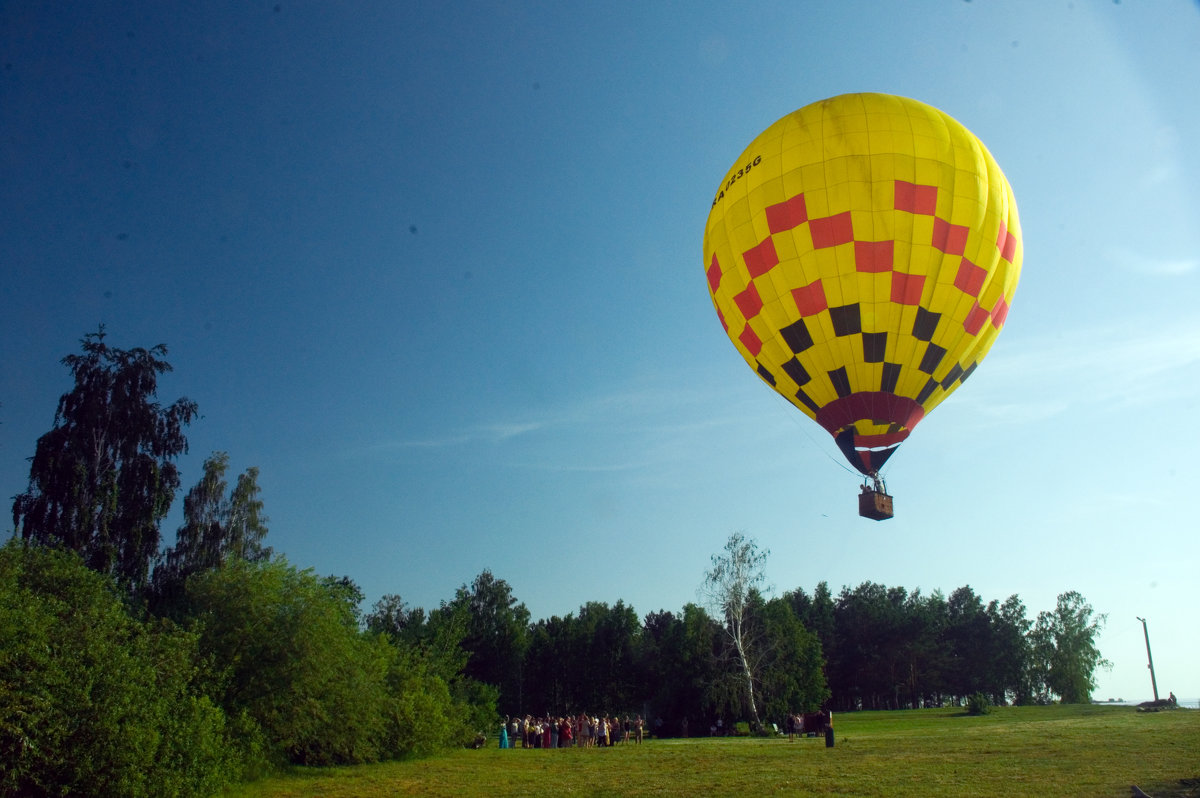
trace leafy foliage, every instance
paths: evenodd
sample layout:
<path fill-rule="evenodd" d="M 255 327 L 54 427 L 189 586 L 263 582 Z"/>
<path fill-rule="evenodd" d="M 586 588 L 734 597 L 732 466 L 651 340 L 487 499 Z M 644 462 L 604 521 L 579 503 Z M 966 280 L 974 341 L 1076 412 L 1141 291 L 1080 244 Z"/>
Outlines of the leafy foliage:
<path fill-rule="evenodd" d="M 1095 615 L 1092 606 L 1077 592 L 1069 591 L 1058 595 L 1054 612 L 1040 612 L 1032 634 L 1032 644 L 1036 653 L 1034 659 L 1032 681 L 1041 687 L 1041 694 L 1057 693 L 1065 703 L 1088 703 L 1095 686 L 1095 669 L 1109 667 L 1108 661 L 1101 656 L 1095 642 L 1106 620 L 1106 615 Z"/>
<path fill-rule="evenodd" d="M 197 691 L 196 639 L 168 623 L 135 621 L 128 614 L 111 580 L 87 569 L 77 554 L 11 543 L 0 550 L 0 761 L 0 794 L 29 796 L 78 794 L 140 796 L 209 796 L 240 775 L 234 751 L 227 742 L 223 714 Z"/>
<path fill-rule="evenodd" d="M 258 469 L 252 467 L 239 476 L 232 494 L 226 497 L 228 487 L 225 477 L 230 458 L 226 452 L 216 452 L 204 461 L 202 478 L 184 497 L 184 524 L 176 531 L 176 544 L 165 551 L 153 573 L 151 597 L 158 612 L 177 615 L 183 611 L 184 581 L 192 574 L 219 567 L 225 562 L 240 559 L 256 562 L 270 558 L 271 549 L 262 544 L 268 532 L 257 480 Z"/>
<path fill-rule="evenodd" d="M 328 764 L 373 761 L 380 758 L 389 657 L 385 640 L 364 638 L 355 625 L 353 613 L 339 594 L 310 571 L 300 571 L 281 560 L 259 563 L 236 561 L 221 569 L 203 572 L 189 579 L 187 587 L 203 654 L 220 668 L 211 687 L 220 705 L 232 716 L 244 713 L 258 724 L 275 760 L 304 764 Z"/>
<path fill-rule="evenodd" d="M 722 553 L 713 555 L 711 561 L 712 567 L 705 575 L 702 591 L 709 609 L 724 622 L 723 628 L 741 669 L 742 684 L 746 705 L 756 728 L 761 725 L 755 693 L 756 677 L 752 663 L 758 656 L 755 624 L 751 620 L 751 610 L 755 595 L 765 579 L 765 563 L 770 552 L 759 550 L 756 543 L 740 532 L 730 534 Z"/>
<path fill-rule="evenodd" d="M 969 696 L 966 703 L 968 714 L 975 716 L 986 715 L 991 713 L 992 709 L 992 704 L 988 697 L 982 693 L 976 692 Z"/>
<path fill-rule="evenodd" d="M 423 752 L 461 741 L 468 735 L 471 716 L 466 706 L 452 695 L 452 687 L 418 649 L 399 645 L 384 635 L 359 631 L 356 606 L 362 595 L 350 579 L 322 578 L 279 559 L 256 563 L 238 560 L 191 577 L 186 585 L 202 652 L 216 668 L 209 689 L 229 716 L 248 719 L 247 731 L 265 742 L 268 762 L 323 765 L 359 763 Z"/>
<path fill-rule="evenodd" d="M 514 597 L 510 586 L 505 580 L 495 578 L 491 571 L 484 569 L 469 586 L 461 586 L 447 608 L 450 613 L 463 612 L 466 625 L 462 645 L 469 655 L 464 671 L 465 675 L 477 681 L 496 686 L 499 690 L 500 711 L 506 714 L 521 712 L 521 667 L 529 642 L 530 615 L 525 606 Z"/>
<path fill-rule="evenodd" d="M 523 669 L 525 703 L 535 714 L 554 714 L 587 712 L 613 714 L 641 707 L 644 700 L 642 670 L 642 626 L 634 609 L 619 601 L 611 607 L 603 602 L 589 602 L 580 607 L 578 613 L 538 621 L 530 631 L 530 644 Z"/>
<path fill-rule="evenodd" d="M 948 600 L 939 590 L 929 594 L 868 582 L 853 588 L 845 587 L 835 600 L 822 583 L 811 598 L 801 589 L 785 595 L 807 628 L 816 631 L 826 658 L 826 672 L 832 694 L 829 704 L 836 710 L 913 708 L 958 703 L 978 691 L 995 704 L 1050 701 L 1049 687 L 1038 694 L 1034 686 L 1035 675 L 1049 668 L 1033 665 L 1039 656 L 1053 654 L 1053 640 L 1043 652 L 1037 649 L 1023 603 L 1014 595 L 1002 602 L 984 603 L 968 585 L 955 589 Z"/>
<path fill-rule="evenodd" d="M 760 679 L 763 711 L 766 718 L 782 718 L 798 712 L 811 712 L 819 709 L 830 695 L 823 671 L 824 660 L 819 640 L 813 633 L 807 630 L 785 599 L 772 599 L 763 605 L 761 611 L 762 636 L 766 644 L 758 668 Z"/>
<path fill-rule="evenodd" d="M 72 372 L 76 386 L 60 398 L 52 429 L 38 440 L 27 491 L 14 498 L 13 521 L 23 540 L 77 551 L 91 569 L 114 577 L 133 592 L 145 586 L 160 543 L 159 525 L 167 514 L 180 481 L 174 459 L 188 450 L 183 430 L 197 413 L 196 404 L 184 398 L 165 408 L 155 402 L 158 376 L 172 369 L 162 357 L 168 353 L 165 346 L 124 350 L 106 345 L 104 327 L 82 338 L 83 354 L 66 356 L 62 361 Z"/>
<path fill-rule="evenodd" d="M 682 732 L 681 723 L 685 718 L 694 724 L 699 723 L 702 713 L 721 710 L 712 693 L 712 687 L 720 682 L 717 655 L 721 646 L 721 628 L 700 606 L 688 603 L 679 616 L 663 611 L 647 615 L 643 637 L 647 700 L 656 717 L 666 719 L 666 727 L 658 732 L 674 735 Z"/>

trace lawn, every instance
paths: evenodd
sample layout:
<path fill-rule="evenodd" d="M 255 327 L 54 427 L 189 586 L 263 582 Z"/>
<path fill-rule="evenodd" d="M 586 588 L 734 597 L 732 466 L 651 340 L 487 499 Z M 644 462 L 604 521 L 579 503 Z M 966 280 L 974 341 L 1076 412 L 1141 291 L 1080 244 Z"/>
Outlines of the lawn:
<path fill-rule="evenodd" d="M 301 769 L 228 792 L 230 798 L 296 798 L 311 796 L 368 798 L 403 795 L 454 796 L 542 795 L 547 796 L 751 796 L 764 794 L 868 796 L 1038 796 L 1042 798 L 1129 796 L 1135 784 L 1151 796 L 1200 796 L 1200 711 L 1183 709 L 1146 714 L 1125 706 L 1000 707 L 987 716 L 968 716 L 958 709 L 848 713 L 835 716 L 836 745 L 827 749 L 824 739 L 704 738 L 658 740 L 594 750 L 498 750 L 493 739 L 487 749 L 454 751 L 426 759 L 349 768 Z"/>

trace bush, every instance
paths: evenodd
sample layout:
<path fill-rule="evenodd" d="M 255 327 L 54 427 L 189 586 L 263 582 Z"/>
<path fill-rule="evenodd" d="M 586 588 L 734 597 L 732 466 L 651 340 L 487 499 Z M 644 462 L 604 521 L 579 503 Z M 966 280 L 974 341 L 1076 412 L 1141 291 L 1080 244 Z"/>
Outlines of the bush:
<path fill-rule="evenodd" d="M 188 602 L 203 654 L 211 659 L 213 675 L 208 690 L 230 719 L 235 736 L 251 754 L 250 765 L 259 770 L 287 763 L 309 765 L 356 764 L 420 754 L 461 744 L 481 728 L 491 728 L 495 721 L 495 689 L 460 679 L 448 683 L 417 649 L 391 643 L 384 635 L 360 632 L 352 601 L 338 586 L 280 560 L 258 563 L 239 562 L 191 577 L 187 583 Z"/>
<path fill-rule="evenodd" d="M 77 794 L 137 796 L 208 796 L 236 778 L 235 757 L 225 735 L 223 713 L 195 691 L 196 638 L 167 623 L 142 623 L 131 618 L 110 579 L 87 569 L 76 554 L 11 542 L 0 550 L 0 762 L 0 794 L 29 796 Z"/>
<path fill-rule="evenodd" d="M 391 757 L 428 754 L 438 749 L 462 744 L 475 733 L 464 725 L 464 719 L 453 710 L 453 703 L 449 688 L 441 678 L 428 673 L 420 660 L 397 651 L 388 675 L 389 690 L 391 695 L 387 708 L 386 752 Z"/>
<path fill-rule="evenodd" d="M 990 714 L 992 708 L 992 704 L 989 698 L 980 692 L 975 692 L 967 698 L 967 710 L 969 715 L 978 716 Z"/>
<path fill-rule="evenodd" d="M 270 762 L 314 765 L 353 764 L 379 760 L 385 722 L 387 656 L 383 650 L 358 631 L 353 609 L 335 588 L 309 571 L 299 571 L 281 559 L 263 563 L 234 562 L 224 568 L 195 575 L 187 582 L 187 593 L 202 652 L 211 659 L 213 671 L 211 693 L 229 716 L 241 718 L 241 731 L 256 738 Z"/>

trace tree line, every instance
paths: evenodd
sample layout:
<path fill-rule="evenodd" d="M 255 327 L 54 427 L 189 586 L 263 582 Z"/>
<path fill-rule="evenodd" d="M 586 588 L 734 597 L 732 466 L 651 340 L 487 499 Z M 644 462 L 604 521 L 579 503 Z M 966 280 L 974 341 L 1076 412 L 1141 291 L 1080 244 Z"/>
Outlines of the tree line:
<path fill-rule="evenodd" d="M 800 587 L 769 599 L 752 586 L 743 593 L 744 613 L 734 626 L 728 601 L 719 613 L 689 602 L 678 613 L 660 609 L 641 618 L 625 603 L 586 602 L 575 612 L 534 621 L 506 582 L 486 570 L 433 613 L 408 608 L 398 595 L 384 596 L 367 617 L 366 627 L 415 644 L 445 636 L 444 625 L 457 622 L 465 675 L 498 689 L 498 710 L 505 715 L 568 715 L 580 712 L 645 713 L 654 732 L 674 735 L 687 718 L 690 729 L 707 728 L 719 718 L 780 726 L 789 714 L 817 710 L 902 709 L 964 704 L 973 695 L 997 705 L 1089 702 L 1097 669 L 1108 666 L 1094 643 L 1104 621 L 1077 591 L 1060 593 L 1055 607 L 1030 619 L 1018 595 L 985 603 L 968 584 L 948 595 L 866 582 L 834 595 L 823 581 L 810 594 Z"/>
<path fill-rule="evenodd" d="M 833 596 L 826 583 L 769 597 L 760 590 L 767 553 L 737 532 L 704 577 L 706 602 L 640 616 L 626 603 L 587 602 L 572 613 L 534 621 L 506 581 L 486 570 L 429 612 L 389 593 L 362 613 L 363 594 L 352 579 L 296 568 L 265 545 L 269 527 L 253 467 L 229 481 L 229 455 L 217 451 L 204 461 L 201 477 L 186 494 L 174 544 L 164 547 L 160 528 L 182 483 L 175 461 L 188 450 L 184 429 L 198 414 L 187 398 L 164 406 L 157 401 L 157 378 L 170 370 L 165 347 L 124 350 L 108 345 L 103 327 L 82 339 L 82 353 L 64 358 L 75 384 L 59 401 L 52 428 L 36 442 L 27 491 L 13 498 L 13 537 L 0 554 L 0 794 L 204 795 L 287 763 L 322 765 L 379 761 L 470 743 L 509 715 L 643 714 L 657 735 L 705 728 L 718 717 L 762 727 L 799 711 L 931 706 L 982 694 L 994 702 L 1088 701 L 1095 669 L 1105 664 L 1093 642 L 1103 620 L 1077 593 L 1063 593 L 1056 608 L 1030 621 L 1018 597 L 986 604 L 967 586 L 947 596 L 866 583 Z"/>

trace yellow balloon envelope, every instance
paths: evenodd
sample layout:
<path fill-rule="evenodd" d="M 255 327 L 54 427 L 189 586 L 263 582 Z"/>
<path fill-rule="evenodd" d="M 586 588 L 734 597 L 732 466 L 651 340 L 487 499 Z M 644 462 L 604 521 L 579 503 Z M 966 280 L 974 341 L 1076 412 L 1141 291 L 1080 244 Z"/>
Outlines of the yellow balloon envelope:
<path fill-rule="evenodd" d="M 1004 325 L 1018 281 L 1023 249 L 1016 205 L 1011 188 L 991 154 L 973 134 L 947 114 L 916 100 L 881 94 L 847 94 L 811 104 L 780 119 L 756 138 L 731 167 L 714 198 L 704 237 L 704 260 L 710 293 L 721 321 L 736 349 L 765 382 L 832 434 L 851 465 L 872 477 L 923 417 L 972 374 Z"/>

